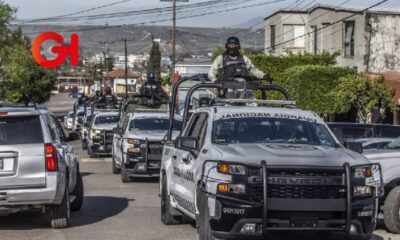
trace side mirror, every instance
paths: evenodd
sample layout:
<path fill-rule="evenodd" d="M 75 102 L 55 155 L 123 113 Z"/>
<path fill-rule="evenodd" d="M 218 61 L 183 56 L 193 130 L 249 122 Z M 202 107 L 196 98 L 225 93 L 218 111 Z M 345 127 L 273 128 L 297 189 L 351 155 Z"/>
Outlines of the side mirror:
<path fill-rule="evenodd" d="M 349 149 L 358 153 L 362 154 L 363 152 L 363 148 L 362 143 L 349 141 L 348 142 L 344 142 L 344 146 Z"/>
<path fill-rule="evenodd" d="M 178 148 L 192 150 L 196 150 L 198 148 L 197 139 L 192 137 L 178 137 L 175 142 L 175 146 Z"/>
<path fill-rule="evenodd" d="M 84 122 L 84 127 L 86 128 L 90 128 L 91 127 L 91 123 L 90 122 L 86 122 L 85 124 Z"/>
<path fill-rule="evenodd" d="M 114 134 L 122 135 L 123 133 L 123 129 L 119 127 L 113 129 Z"/>
<path fill-rule="evenodd" d="M 80 137 L 78 133 L 76 132 L 70 132 L 68 136 L 68 137 L 67 141 L 70 142 L 75 141 L 80 139 Z"/>

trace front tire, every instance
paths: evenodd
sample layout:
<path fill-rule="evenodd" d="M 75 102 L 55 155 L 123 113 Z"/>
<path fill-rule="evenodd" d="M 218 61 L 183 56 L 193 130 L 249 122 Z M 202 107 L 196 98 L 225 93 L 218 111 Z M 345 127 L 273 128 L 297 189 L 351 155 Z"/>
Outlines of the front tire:
<path fill-rule="evenodd" d="M 176 225 L 181 223 L 181 218 L 177 216 L 172 215 L 171 210 L 170 199 L 170 195 L 168 194 L 167 185 L 167 178 L 164 176 L 162 179 L 161 199 L 161 221 L 166 225 Z"/>
<path fill-rule="evenodd" d="M 393 233 L 399 234 L 400 232 L 400 187 L 395 187 L 388 195 L 385 201 L 384 206 L 384 219 L 385 225 L 388 230 L 389 231 Z"/>
<path fill-rule="evenodd" d="M 91 159 L 92 158 L 96 158 L 96 154 L 95 154 L 90 146 L 88 146 L 88 153 Z"/>
<path fill-rule="evenodd" d="M 196 223 L 198 231 L 199 240 L 216 240 L 212 233 L 211 227 L 209 222 L 210 220 L 208 202 L 208 198 L 206 194 L 202 193 L 199 194 L 201 194 L 200 199 L 201 199 L 198 219 L 196 219 Z"/>
<path fill-rule="evenodd" d="M 52 228 L 57 229 L 68 228 L 70 225 L 70 213 L 71 215 L 70 208 L 70 200 L 68 188 L 68 181 L 65 188 L 65 190 L 64 195 L 62 201 L 59 205 L 52 205 L 50 208 L 49 212 L 50 220 L 50 224 Z"/>
<path fill-rule="evenodd" d="M 71 210 L 74 211 L 78 211 L 82 208 L 84 197 L 84 189 L 82 176 L 80 172 L 78 172 L 77 175 L 77 180 L 76 185 L 72 193 L 72 195 L 76 198 L 72 201 L 71 206 Z"/>
<path fill-rule="evenodd" d="M 112 154 L 112 173 L 115 174 L 119 174 L 121 173 L 121 169 L 118 169 L 116 165 L 116 159 L 115 161 L 114 151 Z"/>

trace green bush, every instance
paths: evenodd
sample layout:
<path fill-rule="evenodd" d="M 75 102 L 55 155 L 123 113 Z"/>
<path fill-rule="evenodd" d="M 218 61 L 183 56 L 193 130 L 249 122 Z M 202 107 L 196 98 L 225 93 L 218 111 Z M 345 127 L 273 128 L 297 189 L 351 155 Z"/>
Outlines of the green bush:
<path fill-rule="evenodd" d="M 325 65 L 308 65 L 304 66 L 297 66 L 287 69 L 283 74 L 285 80 L 281 84 L 288 89 L 296 103 L 300 108 L 310 110 L 320 114 L 326 113 L 329 114 L 337 113 L 337 101 L 335 90 L 340 83 L 340 79 L 343 77 L 356 74 L 353 69 L 347 68 L 336 67 Z"/>

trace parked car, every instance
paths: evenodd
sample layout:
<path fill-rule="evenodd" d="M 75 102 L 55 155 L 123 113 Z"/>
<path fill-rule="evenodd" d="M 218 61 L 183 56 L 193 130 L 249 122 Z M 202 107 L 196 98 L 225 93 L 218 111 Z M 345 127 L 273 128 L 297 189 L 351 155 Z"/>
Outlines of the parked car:
<path fill-rule="evenodd" d="M 76 115 L 74 115 L 73 122 L 72 131 L 79 133 L 80 129 L 81 130 L 83 123 L 83 118 L 85 113 L 84 112 L 82 108 L 81 110 L 77 111 Z"/>
<path fill-rule="evenodd" d="M 370 149 L 382 149 L 386 148 L 388 144 L 392 142 L 395 139 L 393 138 L 360 138 L 362 139 L 349 140 L 346 142 L 357 142 L 362 144 L 362 148 L 365 150 Z"/>
<path fill-rule="evenodd" d="M 81 93 L 73 92 L 75 93 L 70 93 L 69 96 L 71 98 L 79 98 L 83 95 Z"/>
<path fill-rule="evenodd" d="M 92 117 L 92 123 L 87 123 L 88 133 L 87 143 L 88 145 L 87 149 L 90 156 L 92 158 L 96 157 L 100 155 L 107 156 L 111 155 L 112 151 L 113 139 L 114 135 L 113 128 L 117 127 L 119 116 L 119 112 L 99 112 Z"/>
<path fill-rule="evenodd" d="M 379 163 L 382 167 L 382 171 L 385 193 L 384 197 L 381 202 L 381 205 L 383 205 L 384 221 L 386 227 L 390 232 L 400 234 L 400 138 L 397 138 L 387 145 L 385 149 L 373 149 L 364 151 L 363 154 L 370 160 L 375 163 Z"/>
<path fill-rule="evenodd" d="M 157 112 L 149 113 L 139 113 L 135 112 L 127 115 L 122 125 L 116 128 L 114 136 L 112 156 L 112 169 L 114 174 L 121 173 L 121 182 L 130 182 L 134 177 L 159 176 L 160 170 L 163 145 L 162 140 L 166 135 L 169 124 L 169 114 Z M 175 123 L 175 129 L 181 129 L 181 123 L 178 119 Z"/>
<path fill-rule="evenodd" d="M 389 125 L 385 124 L 371 124 L 349 123 L 328 123 L 328 125 L 331 130 L 339 140 L 341 143 L 351 140 L 363 138 L 396 138 L 400 136 L 400 126 Z"/>
<path fill-rule="evenodd" d="M 74 117 L 74 113 L 71 111 L 72 112 L 68 112 L 67 116 L 64 117 L 64 127 L 68 130 L 72 130 Z"/>
<path fill-rule="evenodd" d="M 47 110 L 36 107 L 23 107 L 16 105 L 0 105 L 0 214 L 8 214 L 23 211 L 29 211 L 44 212 L 49 216 L 51 228 L 67 228 L 70 224 L 71 211 L 81 210 L 84 194 L 82 177 L 79 171 L 79 163 L 73 150 L 68 142 L 79 139 L 77 133 L 71 133 L 66 137 L 60 123 Z"/>

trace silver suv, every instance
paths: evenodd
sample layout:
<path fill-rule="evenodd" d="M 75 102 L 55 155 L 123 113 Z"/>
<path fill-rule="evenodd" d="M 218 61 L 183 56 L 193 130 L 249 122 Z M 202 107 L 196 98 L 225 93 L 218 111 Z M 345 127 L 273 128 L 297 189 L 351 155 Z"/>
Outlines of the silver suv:
<path fill-rule="evenodd" d="M 66 137 L 60 124 L 47 110 L 36 107 L 23 107 L 16 105 L 0 105 L 0 214 L 9 214 L 21 211 L 42 211 L 49 216 L 51 228 L 65 228 L 70 226 L 70 211 L 76 211 L 82 207 L 83 199 L 83 188 L 82 177 L 79 171 L 79 165 L 74 152 L 68 142 L 79 138 L 75 132 Z"/>

